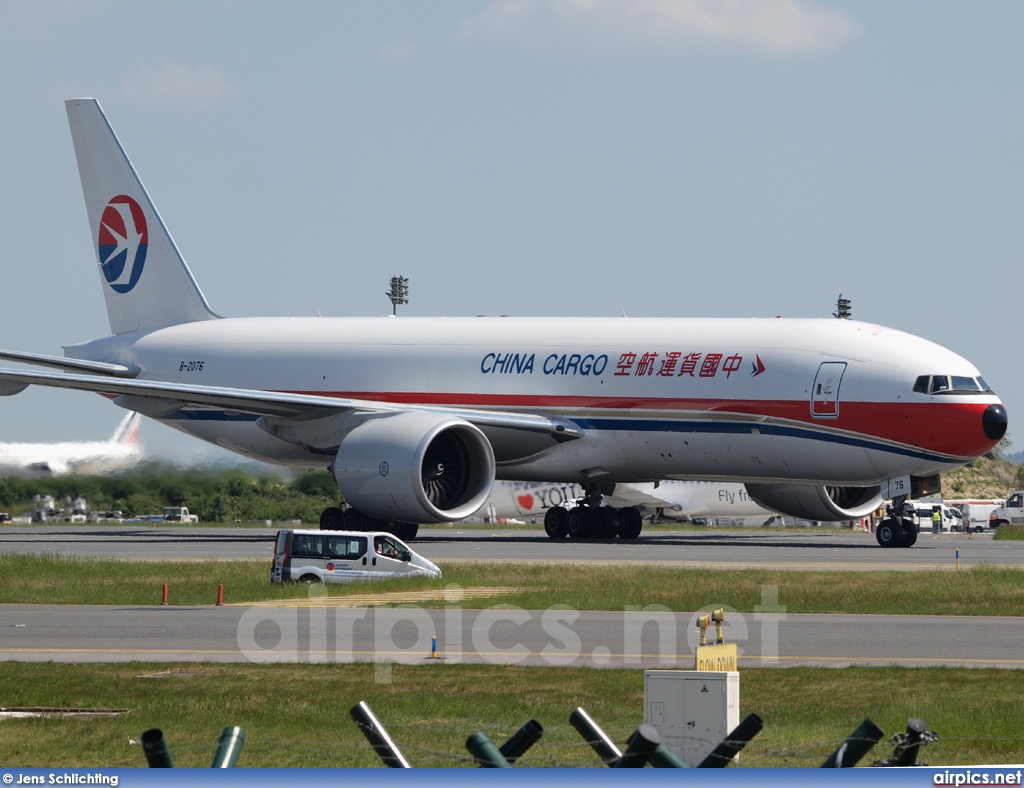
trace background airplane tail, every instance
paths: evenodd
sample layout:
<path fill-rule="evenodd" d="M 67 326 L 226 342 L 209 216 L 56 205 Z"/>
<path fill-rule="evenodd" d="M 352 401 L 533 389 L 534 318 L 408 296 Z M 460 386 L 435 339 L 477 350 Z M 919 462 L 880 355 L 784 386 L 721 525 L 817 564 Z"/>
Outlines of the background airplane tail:
<path fill-rule="evenodd" d="M 96 99 L 82 98 L 65 101 L 77 160 L 112 333 L 119 334 L 218 317 L 211 310 Z"/>
<path fill-rule="evenodd" d="M 136 445 L 139 440 L 139 433 L 141 425 L 141 415 L 136 412 L 130 412 L 119 425 L 115 431 L 111 439 L 111 443 L 120 444 Z"/>

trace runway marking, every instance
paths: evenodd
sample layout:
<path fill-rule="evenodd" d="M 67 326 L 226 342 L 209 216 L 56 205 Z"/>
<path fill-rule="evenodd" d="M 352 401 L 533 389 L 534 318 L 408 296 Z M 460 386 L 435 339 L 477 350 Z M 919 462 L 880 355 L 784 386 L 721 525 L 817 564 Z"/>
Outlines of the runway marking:
<path fill-rule="evenodd" d="M 227 606 L 292 608 L 290 607 L 313 608 L 355 608 L 391 604 L 412 603 L 430 601 L 446 601 L 454 604 L 467 599 L 487 598 L 491 596 L 508 595 L 522 592 L 526 589 L 516 587 L 470 587 L 455 589 L 436 589 L 420 591 L 388 592 L 329 597 L 269 600 L 231 603 Z"/>

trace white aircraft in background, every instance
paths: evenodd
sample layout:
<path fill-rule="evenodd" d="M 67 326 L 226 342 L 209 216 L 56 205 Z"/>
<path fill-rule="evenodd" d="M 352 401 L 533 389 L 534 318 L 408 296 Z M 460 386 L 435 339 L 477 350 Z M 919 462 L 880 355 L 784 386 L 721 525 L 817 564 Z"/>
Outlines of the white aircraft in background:
<path fill-rule="evenodd" d="M 742 483 L 668 480 L 660 482 L 630 483 L 616 484 L 613 493 L 603 496 L 603 503 L 616 508 L 635 507 L 645 520 L 655 521 L 721 517 L 765 517 L 775 514 L 755 503 Z M 495 481 L 486 502 L 479 512 L 490 520 L 543 518 L 549 509 L 556 506 L 570 508 L 586 496 L 583 486 L 577 483 L 558 483 Z"/>
<path fill-rule="evenodd" d="M 31 477 L 40 477 L 73 474 L 94 475 L 124 470 L 134 465 L 141 460 L 143 453 L 139 440 L 141 417 L 138 413 L 129 413 L 122 421 L 108 442 L 0 443 L 0 476 L 11 475 Z"/>
<path fill-rule="evenodd" d="M 0 357 L 62 371 L 0 370 L 0 394 L 15 394 L 32 384 L 100 392 L 117 404 L 248 457 L 292 466 L 328 468 L 350 508 L 329 507 L 321 515 L 321 528 L 394 529 L 401 538 L 415 535 L 416 524 L 462 520 L 483 507 L 495 479 L 573 482 L 585 488 L 585 503 L 573 509 L 550 507 L 544 519 L 549 535 L 637 538 L 643 521 L 636 507 L 599 506 L 618 484 L 675 479 L 742 481 L 753 500 L 774 511 L 812 520 L 846 520 L 866 515 L 887 499 L 935 490 L 942 474 L 990 451 L 1007 431 L 1007 411 L 968 360 L 924 339 L 879 326 L 843 319 L 406 318 L 222 318 L 212 311 L 95 99 L 73 99 L 66 104 L 112 336 L 65 347 L 63 357 L 5 350 Z M 908 545 L 917 536 L 892 517 L 877 530 L 881 544 Z"/>

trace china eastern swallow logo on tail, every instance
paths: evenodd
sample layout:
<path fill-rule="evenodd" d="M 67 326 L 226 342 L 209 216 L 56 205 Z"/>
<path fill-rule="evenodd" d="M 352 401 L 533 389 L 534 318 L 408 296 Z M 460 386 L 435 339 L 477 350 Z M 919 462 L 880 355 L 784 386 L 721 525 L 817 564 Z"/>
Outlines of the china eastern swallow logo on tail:
<path fill-rule="evenodd" d="M 110 200 L 103 212 L 99 227 L 98 250 L 101 269 L 107 282 L 113 290 L 119 293 L 126 293 L 132 290 L 139 280 L 145 263 L 148 247 L 148 228 L 143 210 L 134 199 L 126 195 L 119 195 Z"/>
<path fill-rule="evenodd" d="M 752 362 L 753 369 L 752 370 L 751 377 L 755 377 L 761 374 L 767 370 L 759 357 L 759 355 L 755 355 L 756 362 Z"/>

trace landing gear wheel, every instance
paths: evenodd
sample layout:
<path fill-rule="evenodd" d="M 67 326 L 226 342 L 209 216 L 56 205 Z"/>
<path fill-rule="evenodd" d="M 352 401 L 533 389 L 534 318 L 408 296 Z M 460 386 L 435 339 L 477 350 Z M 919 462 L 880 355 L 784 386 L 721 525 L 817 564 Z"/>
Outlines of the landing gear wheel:
<path fill-rule="evenodd" d="M 320 530 L 340 530 L 342 527 L 342 510 L 338 507 L 328 507 L 321 512 L 320 519 Z"/>
<path fill-rule="evenodd" d="M 415 538 L 418 531 L 418 524 L 410 523 L 401 522 L 397 523 L 393 523 L 389 531 L 403 541 L 409 541 Z"/>
<path fill-rule="evenodd" d="M 618 533 L 620 526 L 618 514 L 616 509 L 612 507 L 601 507 L 594 512 L 596 524 L 597 535 L 603 539 L 613 539 Z"/>
<path fill-rule="evenodd" d="M 556 506 L 547 510 L 545 515 L 544 526 L 546 534 L 552 538 L 559 539 L 568 536 L 568 517 L 569 513 L 564 507 Z"/>
<path fill-rule="evenodd" d="M 903 523 L 903 539 L 899 546 L 904 547 L 910 547 L 914 545 L 918 538 L 918 527 L 911 521 L 904 520 Z"/>
<path fill-rule="evenodd" d="M 584 506 L 577 506 L 568 512 L 567 525 L 568 535 L 574 538 L 585 538 L 591 535 L 592 513 L 588 507 Z"/>
<path fill-rule="evenodd" d="M 343 511 L 341 520 L 342 526 L 342 530 L 351 531 L 361 531 L 365 530 L 364 523 L 366 519 L 363 513 L 353 508 L 350 508 Z"/>
<path fill-rule="evenodd" d="M 904 539 L 904 534 L 901 525 L 891 518 L 882 521 L 878 526 L 876 530 L 876 539 L 879 545 L 883 547 L 895 547 L 901 545 Z"/>
<path fill-rule="evenodd" d="M 642 530 L 643 520 L 642 516 L 639 511 L 634 507 L 628 507 L 619 510 L 618 515 L 620 525 L 618 534 L 621 539 L 631 540 L 638 538 Z"/>

